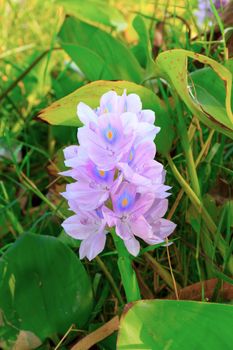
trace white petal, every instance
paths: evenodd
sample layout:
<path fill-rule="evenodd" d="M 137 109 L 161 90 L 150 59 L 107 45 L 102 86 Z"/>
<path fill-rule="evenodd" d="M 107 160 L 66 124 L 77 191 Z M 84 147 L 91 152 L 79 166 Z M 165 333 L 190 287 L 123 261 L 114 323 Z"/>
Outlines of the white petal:
<path fill-rule="evenodd" d="M 132 256 L 137 256 L 140 250 L 140 245 L 138 241 L 133 237 L 127 240 L 124 240 L 124 243 L 126 247 L 130 254 L 134 255 Z"/>
<path fill-rule="evenodd" d="M 132 131 L 136 131 L 139 126 L 138 118 L 136 114 L 135 113 L 127 112 L 126 113 L 122 113 L 120 117 L 121 119 L 124 131 L 124 133 L 128 134 L 128 133 Z"/>
<path fill-rule="evenodd" d="M 82 225 L 80 222 L 80 216 L 78 215 L 73 215 L 65 220 L 62 224 L 62 226 L 67 234 L 76 239 L 84 239 L 88 238 L 91 232 L 90 231 L 90 226 L 88 225 Z"/>
<path fill-rule="evenodd" d="M 156 127 L 153 125 L 149 123 L 144 122 L 140 122 L 138 125 L 137 134 L 136 133 L 137 141 L 135 142 L 139 143 L 143 141 L 149 140 L 153 141 L 156 135 L 160 130 L 160 127 Z"/>
<path fill-rule="evenodd" d="M 71 159 L 78 156 L 79 150 L 79 146 L 75 145 L 72 145 L 67 147 L 63 150 L 64 156 L 66 160 Z"/>
<path fill-rule="evenodd" d="M 142 110 L 141 112 L 141 116 L 140 121 L 145 122 L 152 124 L 154 124 L 155 120 L 155 115 L 154 111 L 150 110 Z"/>
<path fill-rule="evenodd" d="M 80 102 L 77 107 L 77 114 L 80 120 L 84 125 L 89 126 L 89 124 L 90 122 L 97 123 L 97 120 L 98 118 L 94 111 L 87 105 L 82 102 Z"/>
<path fill-rule="evenodd" d="M 101 112 L 104 113 L 108 113 L 117 112 L 118 97 L 116 92 L 114 91 L 110 91 L 106 93 L 101 97 L 100 102 Z"/>
<path fill-rule="evenodd" d="M 158 220 L 158 219 L 163 217 L 167 211 L 168 207 L 168 200 L 166 199 L 160 199 L 156 198 L 152 206 L 146 214 L 146 217 L 148 217 L 150 223 L 152 223 L 154 221 Z"/>
<path fill-rule="evenodd" d="M 126 108 L 127 112 L 131 112 L 138 113 L 142 108 L 142 104 L 140 98 L 137 94 L 129 94 L 126 99 Z"/>
<path fill-rule="evenodd" d="M 80 246 L 79 252 L 80 258 L 81 259 L 82 259 L 86 256 L 87 257 L 89 261 L 95 258 L 104 248 L 106 240 L 106 234 L 102 232 L 95 234 L 89 236 L 88 239 L 83 240 Z"/>

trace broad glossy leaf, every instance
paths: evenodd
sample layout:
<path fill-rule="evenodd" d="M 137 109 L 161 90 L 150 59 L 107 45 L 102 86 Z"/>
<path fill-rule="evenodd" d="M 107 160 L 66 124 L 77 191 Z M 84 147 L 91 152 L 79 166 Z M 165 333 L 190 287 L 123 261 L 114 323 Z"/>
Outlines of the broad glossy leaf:
<path fill-rule="evenodd" d="M 0 339 L 11 341 L 18 336 L 18 331 L 28 331 L 33 335 L 42 341 L 56 334 L 64 334 L 73 322 L 79 328 L 84 326 L 88 319 L 92 308 L 92 293 L 90 281 L 86 272 L 80 261 L 72 251 L 57 239 L 53 237 L 25 234 L 15 242 L 15 243 L 3 256 L 0 261 L 0 273 L 1 277 L 0 286 L 0 305 L 2 325 L 1 323 Z"/>
<path fill-rule="evenodd" d="M 77 116 L 77 105 L 79 102 L 83 102 L 89 105 L 90 107 L 95 108 L 99 105 L 100 98 L 106 91 L 113 90 L 120 94 L 126 89 L 128 94 L 131 93 L 135 93 L 139 95 L 142 101 L 143 107 L 145 109 L 151 109 L 155 111 L 156 117 L 156 125 L 161 126 L 161 131 L 156 137 L 156 142 L 157 148 L 160 153 L 164 154 L 169 153 L 174 137 L 173 123 L 168 113 L 163 106 L 160 99 L 150 90 L 140 85 L 126 81 L 119 81 L 115 82 L 109 81 L 96 81 L 85 86 L 77 90 L 71 94 L 55 102 L 50 106 L 40 112 L 37 118 L 54 125 L 82 126 Z"/>
<path fill-rule="evenodd" d="M 195 115 L 206 125 L 232 138 L 233 138 L 233 116 L 231 108 L 232 92 L 232 74 L 227 68 L 213 60 L 205 56 L 188 51 L 182 50 L 171 50 L 160 54 L 156 59 L 156 63 L 158 70 L 157 74 L 167 80 L 177 92 L 191 111 Z M 210 66 L 212 68 L 206 68 L 189 75 L 187 68 L 187 63 L 189 57 Z"/>
<path fill-rule="evenodd" d="M 156 350 L 166 350 L 164 349 L 175 350 L 188 349 L 190 350 L 231 349 L 233 341 L 232 323 L 233 313 L 233 306 L 229 305 L 209 303 L 186 301 L 156 300 L 132 302 L 121 318 L 117 344 L 117 350 L 135 349 Z"/>
<path fill-rule="evenodd" d="M 152 49 L 148 31 L 144 20 L 142 16 L 138 15 L 134 18 L 133 23 L 133 25 L 139 37 L 138 44 L 132 48 L 132 51 L 135 55 L 140 63 L 141 66 L 152 72 L 152 67 L 154 67 L 154 61 L 152 57 Z"/>
<path fill-rule="evenodd" d="M 78 18 L 85 21 L 92 23 L 98 23 L 115 28 L 120 31 L 125 29 L 128 26 L 123 16 L 119 10 L 115 7 L 111 6 L 109 3 L 104 0 L 85 0 L 87 1 L 79 0 L 57 0 L 57 3 L 63 5 L 67 13 L 73 15 Z"/>
<path fill-rule="evenodd" d="M 91 81 L 101 79 L 114 80 L 125 79 L 130 81 L 139 82 L 142 80 L 143 71 L 138 62 L 130 50 L 121 42 L 108 33 L 98 28 L 86 23 L 72 17 L 67 17 L 64 22 L 58 35 L 61 45 L 87 78 Z"/>

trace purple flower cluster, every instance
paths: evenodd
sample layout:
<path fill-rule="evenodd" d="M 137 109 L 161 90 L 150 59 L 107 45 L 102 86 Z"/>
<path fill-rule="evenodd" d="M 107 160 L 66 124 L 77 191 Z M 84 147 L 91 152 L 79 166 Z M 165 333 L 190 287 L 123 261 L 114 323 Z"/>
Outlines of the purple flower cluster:
<path fill-rule="evenodd" d="M 201 25 L 207 20 L 209 21 L 212 17 L 213 19 L 213 15 L 210 4 L 210 0 L 198 0 L 198 10 L 195 12 L 199 25 Z M 213 0 L 214 6 L 218 11 L 220 15 L 223 12 L 224 8 L 229 2 L 229 0 Z"/>
<path fill-rule="evenodd" d="M 133 94 L 118 96 L 116 92 L 110 91 L 102 96 L 100 100 L 100 106 L 94 110 L 82 102 L 78 104 L 77 113 L 84 126 L 78 129 L 79 146 L 75 145 L 64 149 L 65 165 L 72 168 L 61 174 L 71 177 L 76 181 L 66 186 L 66 191 L 62 194 L 68 201 L 69 207 L 75 214 L 64 221 L 62 225 L 67 234 L 77 239 L 82 240 L 79 253 L 81 259 L 85 257 L 91 260 L 103 250 L 106 242 L 106 235 L 111 227 L 115 227 L 116 234 L 121 237 L 128 251 L 135 256 L 139 253 L 140 245 L 136 237 L 151 245 L 164 242 L 165 238 L 172 233 L 176 225 L 170 221 L 162 218 L 166 213 L 168 205 L 167 192 L 170 188 L 164 184 L 165 178 L 164 166 L 155 160 L 156 148 L 153 140 L 161 128 L 154 126 L 155 116 L 153 110 L 143 110 L 141 101 L 138 95 Z"/>

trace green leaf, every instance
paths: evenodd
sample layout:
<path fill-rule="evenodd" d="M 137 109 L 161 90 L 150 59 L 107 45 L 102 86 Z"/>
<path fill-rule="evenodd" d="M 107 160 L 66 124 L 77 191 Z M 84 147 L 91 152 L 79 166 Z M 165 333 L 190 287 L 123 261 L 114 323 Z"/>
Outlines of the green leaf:
<path fill-rule="evenodd" d="M 18 336 L 18 332 L 26 330 L 32 333 L 42 341 L 56 334 L 64 334 L 72 323 L 79 328 L 83 327 L 89 318 L 92 308 L 92 293 L 90 281 L 87 274 L 80 261 L 70 249 L 54 237 L 26 234 L 19 238 L 15 243 L 3 256 L 0 261 L 0 273 L 1 277 L 0 286 L 0 305 L 2 325 L 1 326 L 0 339 L 5 339 L 9 341 Z"/>
<path fill-rule="evenodd" d="M 91 81 L 101 79 L 114 80 L 125 79 L 130 81 L 139 82 L 142 80 L 142 69 L 131 51 L 121 42 L 106 32 L 100 29 L 72 17 L 67 17 L 64 22 L 58 35 L 62 47 L 77 65 L 85 76 Z"/>
<path fill-rule="evenodd" d="M 164 349 L 175 350 L 187 349 L 192 350 L 200 349 L 202 350 L 219 349 L 231 349 L 233 340 L 232 326 L 233 306 L 221 304 L 214 304 L 186 301 L 158 300 L 152 300 L 148 301 L 140 301 L 130 304 L 130 308 L 126 307 L 125 314 L 121 317 L 117 345 L 117 350 L 136 349 L 166 350 Z"/>
<path fill-rule="evenodd" d="M 75 71 L 71 68 L 72 69 L 67 69 L 60 74 L 57 78 L 52 79 L 52 88 L 54 92 L 54 94 L 57 99 L 61 98 L 74 91 L 79 87 L 83 86 L 83 82 L 79 80 L 79 77 L 76 71 Z"/>
<path fill-rule="evenodd" d="M 57 0 L 56 3 L 63 5 L 67 13 L 76 17 L 84 21 L 91 23 L 98 23 L 115 28 L 120 31 L 124 30 L 127 26 L 127 23 L 120 11 L 115 7 L 114 7 L 109 4 L 104 0 L 88 0 L 84 1 L 80 0 Z"/>
<path fill-rule="evenodd" d="M 150 90 L 140 85 L 126 81 L 119 81 L 115 82 L 107 81 L 96 81 L 85 86 L 77 90 L 71 94 L 55 102 L 50 106 L 41 111 L 38 115 L 38 118 L 44 121 L 54 125 L 81 126 L 81 123 L 77 116 L 77 105 L 79 102 L 83 102 L 89 105 L 90 107 L 95 108 L 99 105 L 100 97 L 105 93 L 111 90 L 116 91 L 119 95 L 123 93 L 124 89 L 127 89 L 127 94 L 131 93 L 135 93 L 139 95 L 142 101 L 143 107 L 145 109 L 152 109 L 156 115 L 156 125 L 160 126 L 161 130 L 156 137 L 156 143 L 158 151 L 162 154 L 167 154 L 170 150 L 174 137 L 173 123 L 168 113 L 163 106 L 160 99 Z"/>
<path fill-rule="evenodd" d="M 155 63 L 152 56 L 152 49 L 148 31 L 144 20 L 142 16 L 138 15 L 134 18 L 133 22 L 133 26 L 135 29 L 138 35 L 139 39 L 138 44 L 132 48 L 132 51 L 137 58 L 141 66 L 146 69 L 146 75 L 144 79 L 145 81 L 149 76 L 153 75 L 155 64 Z"/>
<path fill-rule="evenodd" d="M 158 71 L 156 73 L 167 80 L 177 92 L 190 110 L 195 115 L 205 124 L 209 127 L 221 132 L 229 137 L 233 138 L 233 116 L 231 108 L 232 92 L 232 74 L 226 67 L 207 57 L 193 52 L 179 49 L 167 51 L 160 54 L 156 59 L 156 63 Z M 206 68 L 189 75 L 187 68 L 188 57 L 192 58 L 202 63 L 210 66 L 212 68 Z"/>
<path fill-rule="evenodd" d="M 141 99 L 143 104 L 143 108 L 148 109 L 153 109 L 154 111 L 162 109 L 161 101 L 152 91 L 140 85 L 131 82 L 125 81 L 119 81 L 115 82 L 109 81 L 95 81 L 97 82 L 90 83 L 78 89 L 74 92 L 59 100 L 54 102 L 53 104 L 46 108 L 41 111 L 38 116 L 41 120 L 53 125 L 81 126 L 82 125 L 77 116 L 77 106 L 79 102 L 87 103 L 90 107 L 95 108 L 99 105 L 101 96 L 108 91 L 113 90 L 119 95 L 123 93 L 126 88 L 127 94 L 131 93 L 135 93 L 139 95 Z"/>

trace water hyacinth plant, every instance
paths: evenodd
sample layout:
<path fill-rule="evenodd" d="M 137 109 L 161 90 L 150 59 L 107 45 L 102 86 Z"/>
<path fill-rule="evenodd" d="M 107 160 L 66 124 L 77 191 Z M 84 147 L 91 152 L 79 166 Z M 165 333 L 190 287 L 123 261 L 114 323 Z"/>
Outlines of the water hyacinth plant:
<path fill-rule="evenodd" d="M 215 350 L 232 348 L 233 286 L 233 177 L 232 166 L 233 144 L 233 0 L 126 1 L 116 0 L 48 0 L 14 1 L 2 0 L 0 4 L 2 29 L 0 39 L 0 103 L 1 107 L 0 130 L 0 350 L 60 349 L 67 350 L 124 350 L 128 349 L 175 350 Z"/>
<path fill-rule="evenodd" d="M 78 104 L 77 113 L 84 126 L 78 129 L 79 146 L 75 145 L 67 147 L 64 151 L 65 165 L 72 168 L 61 174 L 72 177 L 76 182 L 66 185 L 66 191 L 61 194 L 68 200 L 69 207 L 75 214 L 64 221 L 62 225 L 67 234 L 82 241 L 79 252 L 80 258 L 87 257 L 90 261 L 97 256 L 104 248 L 106 240 L 106 235 L 113 227 L 117 236 L 121 238 L 130 254 L 137 256 L 140 250 L 140 245 L 138 238 L 151 245 L 163 242 L 174 230 L 176 225 L 172 222 L 163 218 L 167 210 L 168 205 L 169 187 L 165 185 L 165 171 L 161 163 L 155 160 L 156 148 L 154 141 L 156 134 L 160 131 L 159 127 L 154 126 L 155 116 L 153 110 L 143 110 L 139 95 L 133 94 L 127 95 L 125 90 L 122 96 L 118 96 L 116 92 L 110 90 L 100 98 L 100 106 L 94 110 L 82 102 Z"/>

